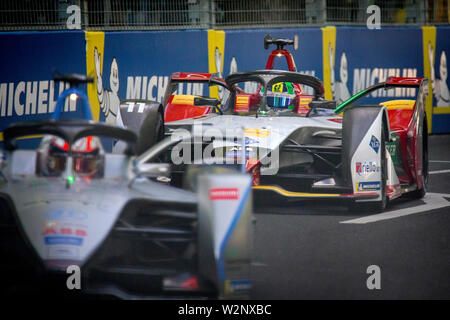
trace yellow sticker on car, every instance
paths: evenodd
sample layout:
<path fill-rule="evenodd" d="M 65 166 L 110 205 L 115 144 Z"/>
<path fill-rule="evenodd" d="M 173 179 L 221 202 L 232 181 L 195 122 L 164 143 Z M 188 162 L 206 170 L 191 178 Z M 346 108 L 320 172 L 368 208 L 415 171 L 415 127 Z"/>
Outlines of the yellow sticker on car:
<path fill-rule="evenodd" d="M 272 92 L 277 93 L 283 93 L 283 82 L 279 82 L 281 83 L 277 83 L 272 86 Z"/>
<path fill-rule="evenodd" d="M 172 104 L 179 104 L 194 105 L 194 98 L 198 96 L 190 95 L 173 95 Z"/>
<path fill-rule="evenodd" d="M 257 137 L 261 137 L 265 138 L 270 134 L 270 130 L 262 129 L 245 129 L 245 135 L 248 136 Z"/>

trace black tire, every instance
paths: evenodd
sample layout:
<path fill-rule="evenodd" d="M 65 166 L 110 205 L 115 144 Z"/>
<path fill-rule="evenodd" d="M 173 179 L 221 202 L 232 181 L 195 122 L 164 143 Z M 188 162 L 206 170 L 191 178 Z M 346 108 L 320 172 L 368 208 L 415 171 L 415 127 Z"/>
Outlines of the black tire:
<path fill-rule="evenodd" d="M 387 207 L 388 199 L 386 193 L 387 170 L 386 149 L 386 135 L 384 126 L 381 131 L 380 145 L 380 149 L 381 155 L 380 154 L 381 162 L 380 166 L 381 172 L 381 176 L 380 187 L 381 191 L 382 199 L 378 201 L 366 202 L 351 202 L 349 209 L 352 211 L 359 211 L 365 213 L 379 213 L 383 211 Z"/>
<path fill-rule="evenodd" d="M 150 112 L 147 116 L 142 125 L 140 129 L 136 146 L 136 154 L 140 155 L 158 142 L 162 140 L 164 136 L 164 126 L 163 117 L 161 112 Z"/>
<path fill-rule="evenodd" d="M 426 118 L 422 121 L 424 121 L 422 139 L 422 174 L 423 184 L 422 188 L 411 192 L 407 195 L 411 198 L 416 199 L 420 199 L 424 197 L 427 191 L 429 175 L 429 171 L 428 150 L 428 132 Z"/>

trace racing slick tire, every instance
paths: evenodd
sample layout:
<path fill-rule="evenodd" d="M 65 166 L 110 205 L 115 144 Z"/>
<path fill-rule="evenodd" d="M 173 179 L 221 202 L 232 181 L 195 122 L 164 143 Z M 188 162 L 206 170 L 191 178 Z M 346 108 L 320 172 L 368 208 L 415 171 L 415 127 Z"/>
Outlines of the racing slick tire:
<path fill-rule="evenodd" d="M 140 155 L 158 142 L 164 138 L 164 130 L 163 109 L 162 104 L 153 101 L 143 100 L 125 100 L 121 102 L 120 110 L 123 123 L 127 128 L 132 130 L 139 136 L 136 145 L 136 154 Z"/>
<path fill-rule="evenodd" d="M 416 199 L 420 199 L 424 197 L 427 191 L 429 174 L 428 148 L 428 136 L 427 121 L 425 116 L 423 121 L 422 146 L 422 182 L 423 180 L 422 188 L 411 192 L 408 195 L 409 198 Z"/>

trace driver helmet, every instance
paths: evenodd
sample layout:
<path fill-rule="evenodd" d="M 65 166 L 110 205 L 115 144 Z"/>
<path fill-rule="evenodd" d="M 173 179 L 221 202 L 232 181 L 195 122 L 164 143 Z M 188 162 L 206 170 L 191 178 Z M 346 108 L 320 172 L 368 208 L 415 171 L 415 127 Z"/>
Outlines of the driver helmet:
<path fill-rule="evenodd" d="M 103 174 L 104 162 L 104 152 L 100 141 L 98 137 L 88 136 L 77 140 L 72 146 L 73 169 L 76 175 L 79 176 L 93 178 L 99 177 Z M 58 176 L 63 173 L 66 167 L 66 163 L 69 150 L 69 144 L 61 138 L 49 135 L 43 138 L 38 152 L 39 170 L 42 175 L 47 176 Z"/>
<path fill-rule="evenodd" d="M 276 109 L 293 109 L 294 105 L 294 101 L 296 97 L 295 91 L 293 83 L 289 82 L 280 82 L 269 86 L 267 91 L 266 98 L 266 102 L 268 107 Z M 264 88 L 262 88 L 261 92 L 264 93 Z"/>

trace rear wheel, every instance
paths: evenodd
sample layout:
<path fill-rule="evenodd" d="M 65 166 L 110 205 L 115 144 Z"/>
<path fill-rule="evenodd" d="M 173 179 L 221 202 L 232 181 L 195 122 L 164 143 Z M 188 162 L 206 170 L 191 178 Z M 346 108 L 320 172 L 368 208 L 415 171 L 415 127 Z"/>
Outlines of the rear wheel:
<path fill-rule="evenodd" d="M 409 196 L 414 199 L 420 199 L 424 197 L 426 193 L 428 184 L 429 171 L 428 150 L 428 133 L 426 119 L 425 117 L 424 121 L 422 139 L 422 188 L 418 190 L 413 191 L 409 193 Z"/>
<path fill-rule="evenodd" d="M 136 149 L 136 154 L 140 155 L 158 142 L 162 140 L 164 136 L 164 130 L 163 117 L 161 112 L 150 112 L 147 117 L 144 121 L 142 126 L 141 126 L 138 138 Z"/>

